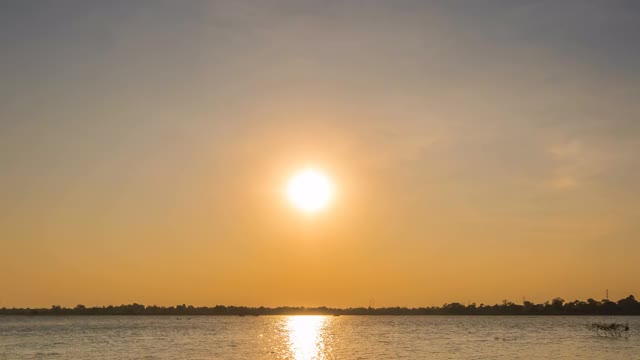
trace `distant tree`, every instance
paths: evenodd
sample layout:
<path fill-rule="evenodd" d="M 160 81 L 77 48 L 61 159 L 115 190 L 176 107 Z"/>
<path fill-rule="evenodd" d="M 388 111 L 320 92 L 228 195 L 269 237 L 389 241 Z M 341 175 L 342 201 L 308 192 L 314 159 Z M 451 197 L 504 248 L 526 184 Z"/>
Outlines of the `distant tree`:
<path fill-rule="evenodd" d="M 563 305 L 565 301 L 565 300 L 559 297 L 553 299 L 551 305 L 554 310 L 558 311 L 562 311 Z"/>
<path fill-rule="evenodd" d="M 627 298 L 619 300 L 617 303 L 618 308 L 625 314 L 630 314 L 628 315 L 636 314 L 640 314 L 640 304 L 635 298 L 633 295 L 629 295 Z"/>
<path fill-rule="evenodd" d="M 619 314 L 620 310 L 616 303 L 613 302 L 607 299 L 604 299 L 599 307 L 600 309 L 599 313 L 606 315 L 614 315 Z"/>

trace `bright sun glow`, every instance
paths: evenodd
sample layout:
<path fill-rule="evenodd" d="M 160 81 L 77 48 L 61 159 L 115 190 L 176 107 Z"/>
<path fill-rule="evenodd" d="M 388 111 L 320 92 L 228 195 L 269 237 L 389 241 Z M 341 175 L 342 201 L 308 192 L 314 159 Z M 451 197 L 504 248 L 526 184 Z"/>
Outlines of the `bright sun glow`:
<path fill-rule="evenodd" d="M 324 316 L 303 316 L 290 316 L 287 320 L 287 327 L 289 339 L 290 350 L 295 360 L 325 359 L 325 348 L 324 329 L 328 318 Z"/>
<path fill-rule="evenodd" d="M 334 188 L 331 180 L 322 172 L 313 168 L 308 168 L 299 172 L 292 177 L 287 184 L 286 193 L 288 198 L 295 207 L 305 212 L 312 213 L 323 209 L 327 207 L 333 198 Z"/>

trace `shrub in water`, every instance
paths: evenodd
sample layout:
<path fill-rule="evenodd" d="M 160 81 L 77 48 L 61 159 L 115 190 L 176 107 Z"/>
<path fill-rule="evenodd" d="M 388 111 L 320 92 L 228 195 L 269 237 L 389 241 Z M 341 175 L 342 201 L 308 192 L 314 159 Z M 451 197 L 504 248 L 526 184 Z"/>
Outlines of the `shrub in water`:
<path fill-rule="evenodd" d="M 591 323 L 590 329 L 595 332 L 597 336 L 610 337 L 623 337 L 621 336 L 629 337 L 629 327 L 628 323 L 624 324 L 620 324 L 613 322 L 615 323 Z"/>

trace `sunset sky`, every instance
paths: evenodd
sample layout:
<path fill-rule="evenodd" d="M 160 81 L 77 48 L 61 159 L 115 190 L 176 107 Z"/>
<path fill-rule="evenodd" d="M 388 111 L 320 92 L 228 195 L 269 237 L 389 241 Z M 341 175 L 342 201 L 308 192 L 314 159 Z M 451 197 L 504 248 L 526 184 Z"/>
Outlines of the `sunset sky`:
<path fill-rule="evenodd" d="M 127 303 L 217 305 L 367 306 L 371 297 L 377 306 L 422 306 L 456 302 L 494 303 L 503 301 L 604 298 L 606 288 L 614 300 L 640 291 L 640 2 L 630 0 L 568 1 L 141 1 L 1 1 L 0 11 L 0 307 L 102 305 Z M 308 167 L 322 170 L 336 188 L 331 201 L 323 211 L 307 213 L 291 205 L 284 191 L 293 174 Z"/>

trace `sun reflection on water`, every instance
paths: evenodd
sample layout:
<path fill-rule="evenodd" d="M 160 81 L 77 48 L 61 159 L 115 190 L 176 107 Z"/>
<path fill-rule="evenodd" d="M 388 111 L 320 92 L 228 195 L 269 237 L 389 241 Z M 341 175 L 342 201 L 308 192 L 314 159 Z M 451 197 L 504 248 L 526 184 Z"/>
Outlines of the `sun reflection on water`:
<path fill-rule="evenodd" d="M 290 350 L 296 360 L 325 359 L 325 345 L 323 335 L 323 330 L 326 324 L 327 316 L 318 316 L 304 315 L 302 316 L 292 316 L 288 317 L 286 326 L 288 333 Z"/>

